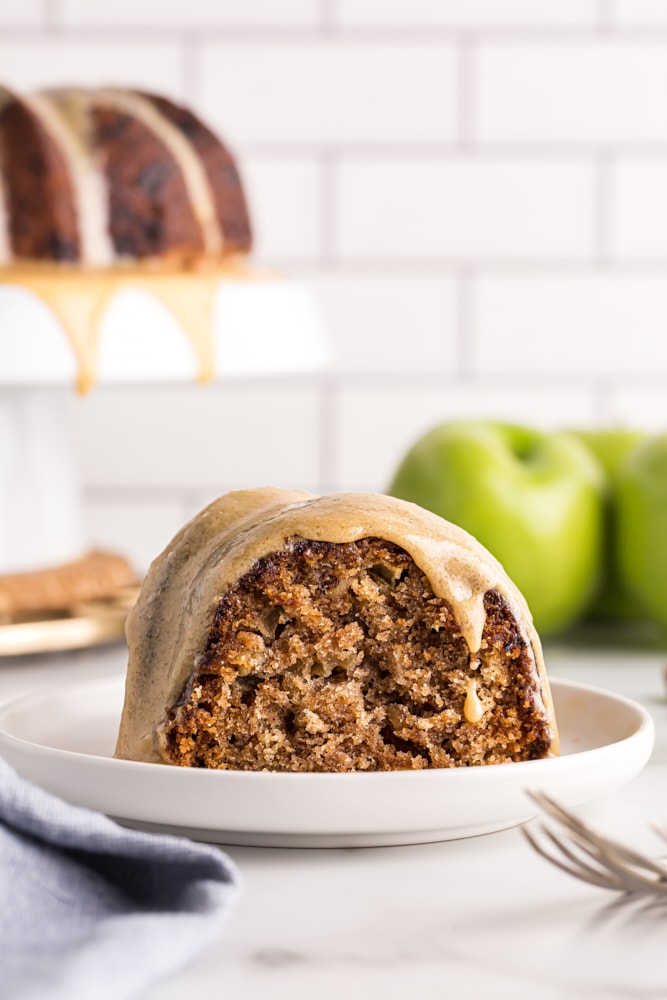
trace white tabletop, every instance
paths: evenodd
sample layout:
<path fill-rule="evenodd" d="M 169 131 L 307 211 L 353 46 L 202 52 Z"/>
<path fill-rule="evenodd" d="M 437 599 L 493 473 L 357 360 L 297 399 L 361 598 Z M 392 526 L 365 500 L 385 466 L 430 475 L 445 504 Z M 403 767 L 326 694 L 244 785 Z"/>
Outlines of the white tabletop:
<path fill-rule="evenodd" d="M 577 1000 L 667 997 L 667 962 L 665 952 L 667 913 L 642 913 L 636 905 L 614 905 L 616 897 L 563 875 L 532 852 L 517 829 L 478 838 L 424 846 L 344 850 L 295 850 L 229 848 L 246 884 L 243 899 L 222 939 L 185 970 L 149 990 L 141 1000 L 219 1000 L 223 996 L 241 1000 L 375 1000 L 409 1000 L 414 997 L 531 1000 Z M 648 767 L 624 789 L 579 809 L 582 815 L 601 829 L 654 855 L 667 852 L 649 825 L 653 820 L 667 827 L 667 705 L 663 675 L 667 653 L 623 650 L 573 650 L 562 646 L 546 650 L 549 673 L 603 687 L 641 701 L 653 714 L 657 729 L 657 745 Z M 0 701 L 45 685 L 112 675 L 124 670 L 125 651 L 117 647 L 94 652 L 0 661 Z"/>

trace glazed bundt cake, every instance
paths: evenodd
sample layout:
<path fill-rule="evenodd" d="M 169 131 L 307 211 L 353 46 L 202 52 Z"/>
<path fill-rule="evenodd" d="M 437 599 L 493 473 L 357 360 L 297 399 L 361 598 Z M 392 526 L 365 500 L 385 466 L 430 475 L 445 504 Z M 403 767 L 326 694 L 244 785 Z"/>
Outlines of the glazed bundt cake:
<path fill-rule="evenodd" d="M 44 90 L 24 97 L 0 87 L 0 292 L 3 296 L 1 355 L 15 362 L 8 384 L 24 385 L 43 384 L 59 383 L 65 378 L 62 339 L 42 313 L 34 314 L 34 297 L 47 307 L 66 337 L 77 387 L 84 394 L 97 382 L 101 369 L 114 380 L 146 378 L 155 359 L 171 354 L 170 378 L 176 370 L 191 373 L 194 362 L 199 380 L 211 379 L 218 369 L 216 306 L 223 278 L 246 278 L 244 257 L 251 246 L 251 231 L 244 193 L 234 159 L 217 137 L 190 111 L 161 96 L 128 89 L 105 87 Z M 136 577 L 126 559 L 111 553 L 74 551 L 65 564 L 24 572 L 0 574 L 0 618 L 11 621 L 69 611 L 74 605 L 105 598 L 115 601 L 119 591 Z M 169 323 L 136 323 L 115 324 L 113 337 L 103 330 L 109 305 L 127 291 L 153 298 L 180 326 L 186 343 L 174 336 Z M 46 517 L 46 531 L 56 532 L 59 521 Z M 165 374 L 156 360 L 156 378 Z"/>
<path fill-rule="evenodd" d="M 116 751 L 117 757 L 201 768 L 335 772 L 456 767 L 541 758 L 557 752 L 557 732 L 540 643 L 523 599 L 494 558 L 467 533 L 413 504 L 381 495 L 355 494 L 317 497 L 303 492 L 268 488 L 231 493 L 214 502 L 186 525 L 152 565 L 127 623 L 129 659 L 124 706 Z"/>
<path fill-rule="evenodd" d="M 24 97 L 0 88 L 0 266 L 15 262 L 50 262 L 102 267 L 139 261 L 164 261 L 178 265 L 220 260 L 224 256 L 250 250 L 251 232 L 244 194 L 234 159 L 219 139 L 190 111 L 165 98 L 135 90 L 108 87 L 93 89 L 74 88 L 45 90 Z"/>

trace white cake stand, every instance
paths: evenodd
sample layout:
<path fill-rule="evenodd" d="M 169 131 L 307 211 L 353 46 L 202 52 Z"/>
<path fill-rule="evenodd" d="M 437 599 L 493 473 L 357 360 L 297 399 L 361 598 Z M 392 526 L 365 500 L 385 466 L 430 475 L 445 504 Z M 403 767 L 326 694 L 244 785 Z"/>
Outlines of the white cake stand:
<path fill-rule="evenodd" d="M 67 397 L 75 388 L 81 366 L 60 317 L 32 290 L 22 282 L 14 284 L 5 279 L 0 285 L 0 556 L 0 574 L 28 572 L 56 566 L 80 558 L 90 547 L 84 527 L 82 492 L 67 421 Z M 312 295 L 302 283 L 270 277 L 245 276 L 222 277 L 215 289 L 209 375 L 217 379 L 322 371 L 330 362 L 330 346 Z M 133 282 L 108 296 L 99 325 L 96 385 L 135 385 L 173 381 L 197 381 L 202 366 L 189 337 L 173 312 L 150 289 L 150 283 Z"/>

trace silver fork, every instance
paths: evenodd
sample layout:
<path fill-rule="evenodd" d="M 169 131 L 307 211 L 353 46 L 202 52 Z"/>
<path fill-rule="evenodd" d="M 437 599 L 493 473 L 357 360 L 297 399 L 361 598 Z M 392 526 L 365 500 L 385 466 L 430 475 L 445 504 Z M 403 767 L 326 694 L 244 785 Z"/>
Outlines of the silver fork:
<path fill-rule="evenodd" d="M 534 829 L 523 827 L 522 832 L 534 849 L 544 858 L 566 872 L 592 885 L 634 896 L 649 896 L 667 901 L 667 866 L 595 831 L 572 812 L 542 792 L 527 792 L 533 800 L 549 818 L 561 827 L 557 833 L 543 822 Z M 655 829 L 663 839 L 667 839 L 663 831 Z"/>

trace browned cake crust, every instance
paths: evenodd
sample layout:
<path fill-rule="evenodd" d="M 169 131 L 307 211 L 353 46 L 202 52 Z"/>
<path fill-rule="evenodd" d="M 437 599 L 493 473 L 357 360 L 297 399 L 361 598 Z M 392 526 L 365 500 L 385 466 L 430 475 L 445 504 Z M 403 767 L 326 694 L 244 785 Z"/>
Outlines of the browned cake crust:
<path fill-rule="evenodd" d="M 553 734 L 539 691 L 533 650 L 527 646 L 505 598 L 494 588 L 484 595 L 486 617 L 479 656 L 472 658 L 446 601 L 435 596 L 428 579 L 402 547 L 375 537 L 342 544 L 294 538 L 281 550 L 261 559 L 227 591 L 217 605 L 207 642 L 178 703 L 172 706 L 157 738 L 164 761 L 185 766 L 282 771 L 348 771 L 438 768 L 524 760 L 548 756 Z"/>
<path fill-rule="evenodd" d="M 118 588 L 129 586 L 136 582 L 136 574 L 129 562 L 123 556 L 103 551 L 93 551 L 78 560 L 49 569 L 0 576 L 0 617 L 11 621 L 27 614 L 66 610 L 75 605 L 111 596 Z"/>
<path fill-rule="evenodd" d="M 80 256 L 80 243 L 71 182 L 63 153 L 40 125 L 35 116 L 20 99 L 15 98 L 0 111 L 0 170 L 4 179 L 4 197 L 9 229 L 8 236 L 16 258 L 50 259 L 56 261 L 77 261 Z"/>
<path fill-rule="evenodd" d="M 109 231 L 118 257 L 141 258 L 173 255 L 176 250 L 186 261 L 202 255 L 204 248 L 201 230 L 194 214 L 182 174 L 170 152 L 146 126 L 130 115 L 111 107 L 102 105 L 93 108 L 91 114 L 95 135 L 95 145 L 99 150 L 109 193 Z"/>
<path fill-rule="evenodd" d="M 21 97 L 0 86 L 0 194 L 5 210 L 0 213 L 0 265 L 31 262 L 74 263 L 98 268 L 144 261 L 151 266 L 212 268 L 250 250 L 251 230 L 246 201 L 236 164 L 228 149 L 192 112 L 166 99 L 127 88 L 54 88 Z"/>
<path fill-rule="evenodd" d="M 149 94 L 143 94 L 190 142 L 198 155 L 211 187 L 218 219 L 224 238 L 224 248 L 226 252 L 245 252 L 250 249 L 252 240 L 250 220 L 246 200 L 236 162 L 228 149 L 207 126 L 188 109 L 160 96 Z"/>

